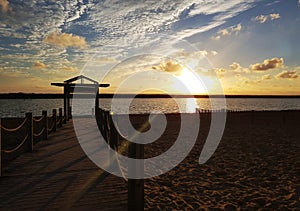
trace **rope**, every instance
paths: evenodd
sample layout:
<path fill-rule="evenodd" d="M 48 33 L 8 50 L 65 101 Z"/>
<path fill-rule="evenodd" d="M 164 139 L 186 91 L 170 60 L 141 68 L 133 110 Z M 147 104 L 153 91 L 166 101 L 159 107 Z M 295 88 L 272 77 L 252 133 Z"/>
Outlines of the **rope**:
<path fill-rule="evenodd" d="M 45 132 L 45 126 L 41 131 L 41 132 L 37 134 L 35 133 L 33 133 L 34 138 L 35 137 L 38 137 L 43 134 L 44 130 Z"/>
<path fill-rule="evenodd" d="M 43 116 L 38 119 L 33 118 L 33 121 L 38 123 L 39 122 L 43 120 L 44 116 Z"/>
<path fill-rule="evenodd" d="M 50 123 L 51 121 L 48 120 L 52 120 L 52 123 L 53 122 L 51 127 L 47 128 L 48 132 L 51 132 L 53 130 L 54 126 L 54 120 L 53 116 L 51 117 L 47 120 L 48 122 L 48 126 L 50 126 Z"/>
<path fill-rule="evenodd" d="M 0 150 L 3 152 L 8 154 L 9 153 L 15 152 L 16 151 L 24 144 L 28 137 L 28 134 L 27 134 L 23 141 L 15 148 L 10 150 Z"/>
<path fill-rule="evenodd" d="M 54 127 L 54 123 L 55 124 L 53 121 L 52 127 L 48 128 L 50 129 L 46 128 L 48 129 L 48 132 L 52 132 L 52 131 Z"/>
<path fill-rule="evenodd" d="M 25 118 L 23 122 L 17 127 L 12 129 L 11 128 L 7 128 L 2 125 L 0 125 L 2 129 L 8 132 L 14 132 L 18 130 L 23 127 L 27 120 L 27 118 Z"/>
<path fill-rule="evenodd" d="M 58 118 L 57 124 L 60 124 L 62 120 L 61 118 Z"/>

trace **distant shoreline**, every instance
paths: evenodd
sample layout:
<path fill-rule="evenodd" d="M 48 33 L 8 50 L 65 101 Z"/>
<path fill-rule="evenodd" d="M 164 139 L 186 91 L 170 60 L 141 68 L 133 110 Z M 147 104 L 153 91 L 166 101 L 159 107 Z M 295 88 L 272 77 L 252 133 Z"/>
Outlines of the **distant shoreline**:
<path fill-rule="evenodd" d="M 214 95 L 210 96 L 206 95 L 183 95 L 175 94 L 171 96 L 166 94 L 141 94 L 137 95 L 133 94 L 101 94 L 100 93 L 99 98 L 110 98 L 114 97 L 121 98 L 131 98 L 135 96 L 135 98 L 172 98 L 170 97 L 179 98 L 210 98 L 208 97 L 216 98 L 220 98 L 224 96 L 220 95 Z M 62 94 L 46 93 L 3 93 L 1 94 L 0 95 L 0 99 L 63 99 L 64 95 Z M 226 98 L 300 98 L 300 95 L 225 95 Z M 77 94 L 73 96 L 75 96 L 81 98 L 92 98 L 96 97 L 94 95 L 82 94 Z"/>

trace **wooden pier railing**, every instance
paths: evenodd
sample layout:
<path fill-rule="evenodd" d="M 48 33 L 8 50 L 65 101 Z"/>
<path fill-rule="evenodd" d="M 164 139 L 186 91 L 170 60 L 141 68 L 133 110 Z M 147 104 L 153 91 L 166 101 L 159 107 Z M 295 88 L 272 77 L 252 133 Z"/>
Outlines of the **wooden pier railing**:
<path fill-rule="evenodd" d="M 62 113 L 62 108 L 60 108 L 57 116 L 57 109 L 53 109 L 51 116 L 48 116 L 47 111 L 42 111 L 42 115 L 40 116 L 33 117 L 32 113 L 26 113 L 24 118 L 1 118 L 0 121 L 0 174 L 1 177 L 3 166 L 7 165 L 9 162 L 25 152 L 34 152 L 34 146 L 39 142 L 43 140 L 47 140 L 50 133 L 55 132 L 58 128 L 62 127 L 64 122 L 65 122 L 65 118 Z"/>
<path fill-rule="evenodd" d="M 113 117 L 112 119 L 113 114 L 109 111 L 100 108 L 96 108 L 95 111 L 97 123 L 99 129 L 102 135 L 111 148 L 121 154 L 127 151 L 128 157 L 136 159 L 144 159 L 144 144 L 138 144 L 130 142 L 124 137 L 120 134 L 118 132 L 113 122 Z M 139 211 L 144 210 L 144 179 L 127 179 L 125 176 L 124 178 L 128 183 L 128 210 L 132 210 Z M 141 168 L 141 166 L 129 166 L 132 168 L 128 168 L 128 171 L 134 171 L 138 168 Z M 121 172 L 122 172 L 121 166 L 117 164 Z M 139 169 L 139 171 L 143 171 L 143 169 Z M 111 162 L 117 162 L 116 160 Z"/>

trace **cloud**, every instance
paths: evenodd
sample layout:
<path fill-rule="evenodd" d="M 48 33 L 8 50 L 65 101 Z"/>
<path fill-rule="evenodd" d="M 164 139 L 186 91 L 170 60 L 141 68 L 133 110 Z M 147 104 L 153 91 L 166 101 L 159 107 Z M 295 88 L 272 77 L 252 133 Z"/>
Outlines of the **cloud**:
<path fill-rule="evenodd" d="M 4 12 L 6 12 L 10 10 L 9 4 L 8 0 L 0 0 L 1 11 Z"/>
<path fill-rule="evenodd" d="M 242 25 L 241 24 L 237 24 L 239 25 L 228 27 L 230 28 L 221 29 L 223 30 L 218 31 L 216 36 L 215 37 L 211 37 L 216 40 L 220 40 L 221 38 L 221 37 L 225 36 L 229 36 L 233 34 L 237 35 L 242 29 Z"/>
<path fill-rule="evenodd" d="M 255 19 L 255 20 L 260 22 L 261 23 L 265 23 L 268 19 L 268 17 L 263 15 L 258 15 L 260 16 L 256 16 Z"/>
<path fill-rule="evenodd" d="M 216 51 L 211 51 L 211 54 L 215 56 L 219 53 Z"/>
<path fill-rule="evenodd" d="M 77 36 L 72 34 L 63 33 L 53 32 L 46 36 L 43 41 L 45 43 L 50 44 L 55 46 L 67 48 L 68 47 L 81 48 L 85 48 L 87 45 L 84 37 Z"/>
<path fill-rule="evenodd" d="M 232 70 L 237 70 L 241 68 L 241 65 L 238 63 L 235 62 L 231 64 L 230 67 Z"/>
<path fill-rule="evenodd" d="M 298 75 L 296 71 L 284 71 L 276 75 L 276 78 L 281 79 L 293 79 L 298 78 Z"/>
<path fill-rule="evenodd" d="M 43 63 L 39 61 L 36 61 L 32 67 L 35 68 L 39 69 L 44 68 L 47 66 Z"/>
<path fill-rule="evenodd" d="M 262 63 L 257 63 L 253 65 L 250 66 L 252 70 L 257 71 L 264 71 L 277 68 L 282 67 L 284 64 L 284 59 L 282 58 L 274 58 L 270 59 L 263 60 L 265 61 Z"/>
<path fill-rule="evenodd" d="M 279 13 L 271 13 L 273 14 L 265 15 L 260 15 L 255 17 L 254 20 L 260 22 L 260 23 L 264 23 L 268 21 L 269 19 L 271 20 L 275 20 L 280 18 L 281 17 Z"/>
<path fill-rule="evenodd" d="M 163 62 L 158 66 L 153 66 L 152 69 L 157 70 L 163 71 L 176 74 L 180 74 L 182 71 L 184 67 L 180 64 L 171 60 L 168 61 L 164 62 Z"/>
<path fill-rule="evenodd" d="M 79 70 L 75 67 L 64 66 L 60 68 L 62 69 L 60 70 L 63 70 L 67 72 L 76 72 Z"/>
<path fill-rule="evenodd" d="M 269 80 L 273 77 L 269 74 L 265 75 L 263 75 L 262 78 L 262 80 Z"/>
<path fill-rule="evenodd" d="M 274 14 L 270 14 L 269 16 L 271 19 L 272 20 L 279 19 L 281 17 L 280 14 L 276 13 L 272 13 Z"/>
<path fill-rule="evenodd" d="M 226 74 L 227 70 L 223 68 L 217 68 L 213 70 L 216 72 L 214 73 L 216 73 L 218 78 L 220 79 L 224 78 L 225 74 Z"/>
<path fill-rule="evenodd" d="M 233 71 L 235 73 L 249 73 L 249 69 L 247 68 L 243 68 L 239 63 L 235 62 L 233 63 L 229 66 L 231 71 Z"/>

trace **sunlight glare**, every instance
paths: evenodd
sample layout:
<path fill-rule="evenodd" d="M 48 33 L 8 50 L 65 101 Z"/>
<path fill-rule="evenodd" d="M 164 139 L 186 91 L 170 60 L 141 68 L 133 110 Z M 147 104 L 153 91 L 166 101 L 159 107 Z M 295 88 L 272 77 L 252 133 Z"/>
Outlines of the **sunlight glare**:
<path fill-rule="evenodd" d="M 186 86 L 190 93 L 182 93 L 185 94 L 206 94 L 206 90 L 205 89 L 199 80 L 194 73 L 186 68 L 183 68 L 183 69 L 180 75 L 176 77 Z"/>

